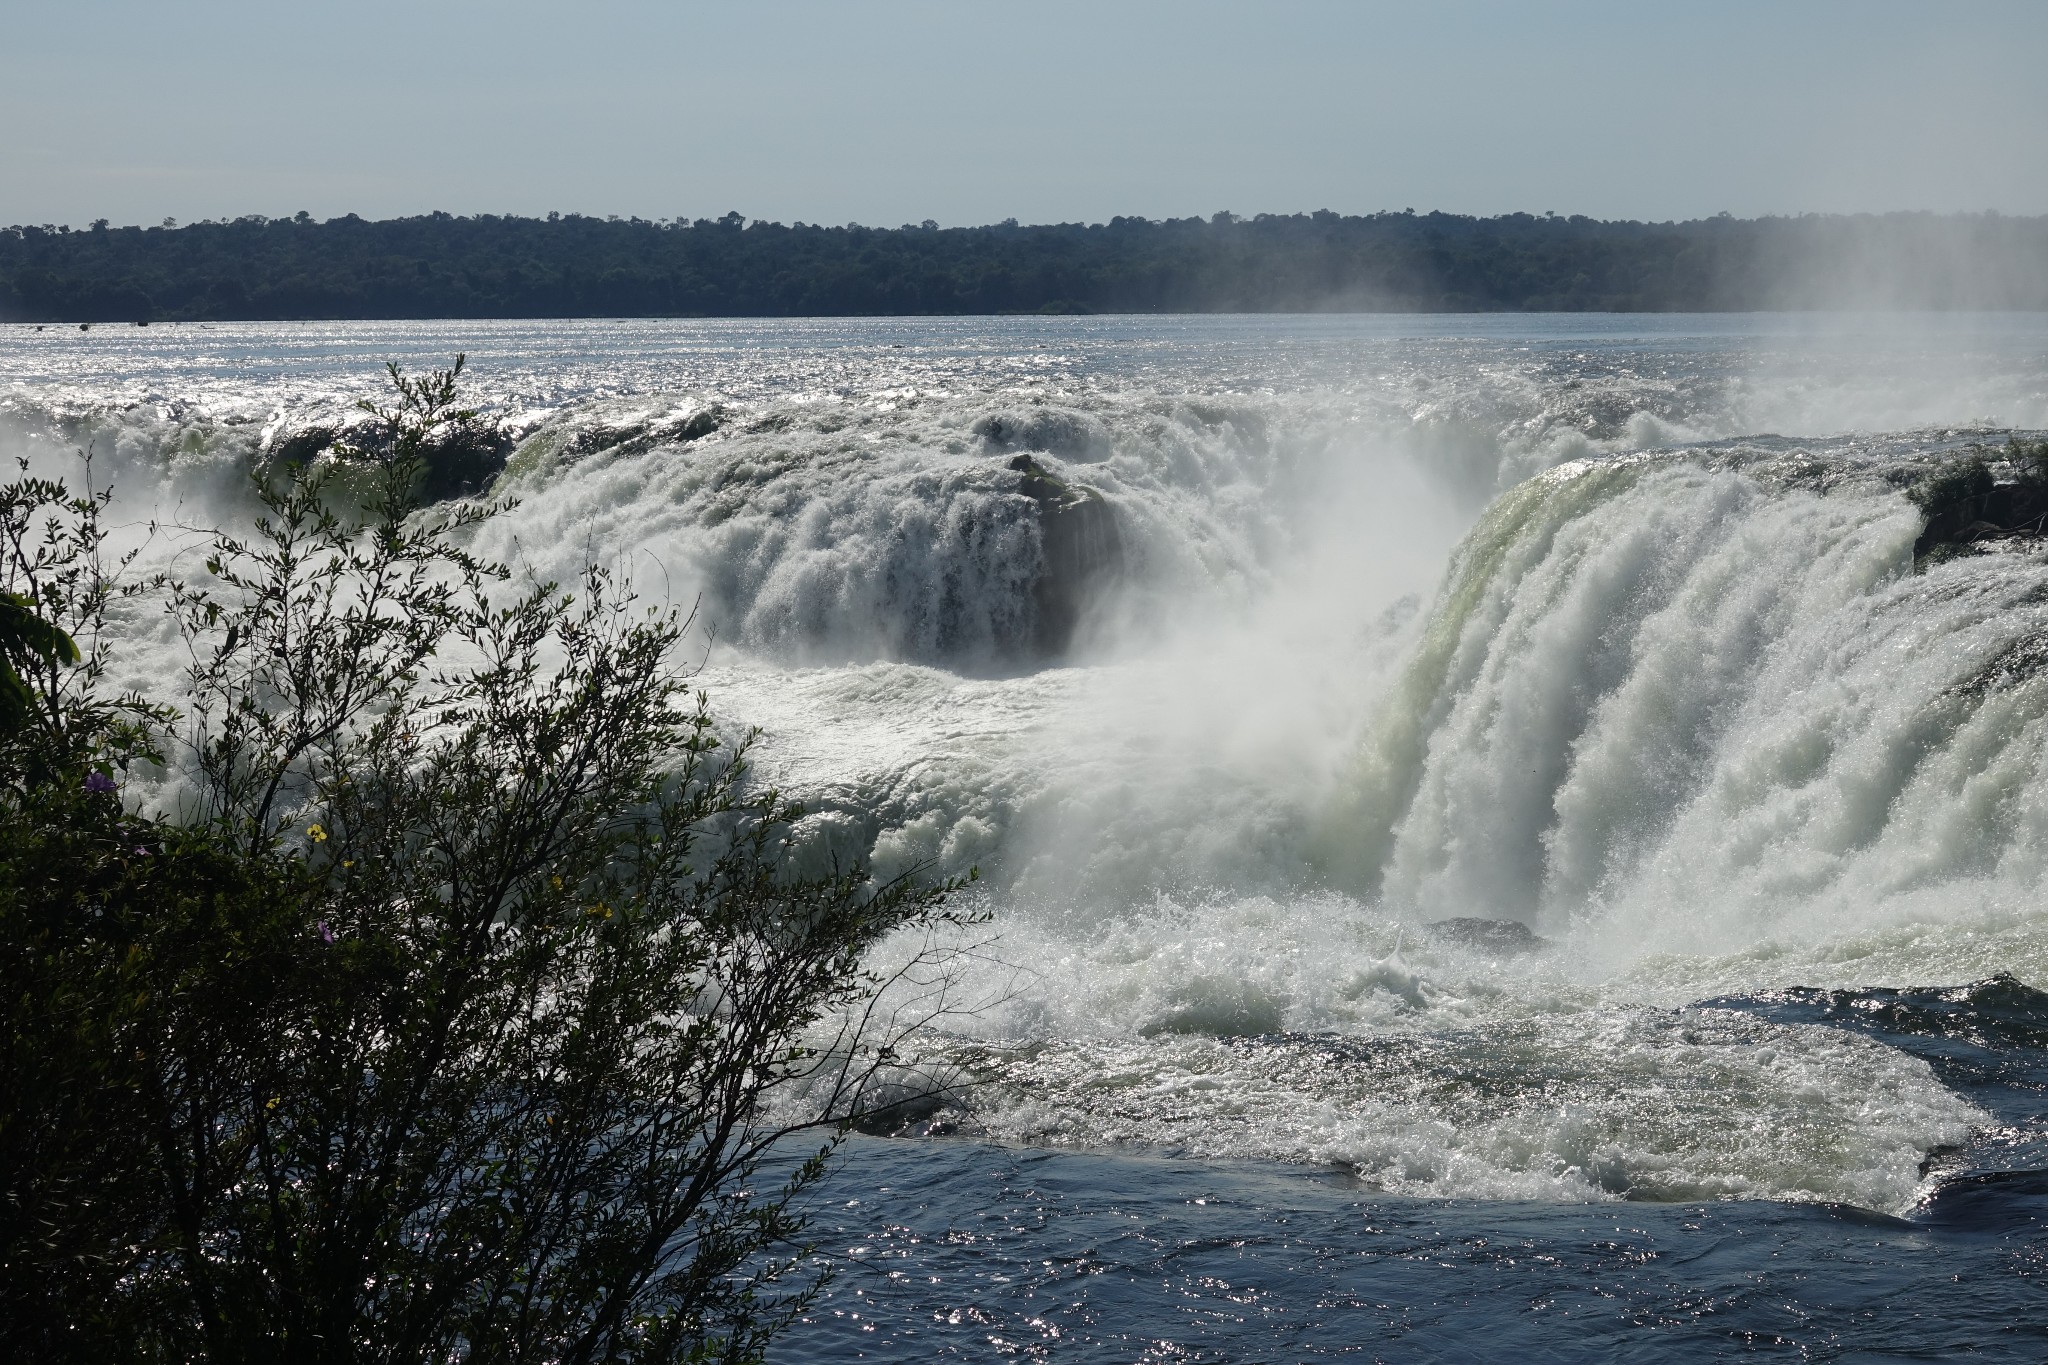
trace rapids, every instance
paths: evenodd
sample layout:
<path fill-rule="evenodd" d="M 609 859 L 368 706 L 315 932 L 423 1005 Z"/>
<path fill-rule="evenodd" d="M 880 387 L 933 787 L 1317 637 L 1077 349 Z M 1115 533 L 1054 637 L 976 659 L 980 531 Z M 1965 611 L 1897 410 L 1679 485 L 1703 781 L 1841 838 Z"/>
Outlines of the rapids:
<path fill-rule="evenodd" d="M 2048 969 L 2048 554 L 2030 543 L 1915 569 L 1919 513 L 1901 490 L 1933 459 L 2048 425 L 2048 318 L 969 319 L 832 322 L 229 325 L 0 333 L 0 451 L 62 473 L 89 447 L 144 563 L 191 573 L 199 530 L 246 515 L 245 472 L 281 440 L 374 391 L 377 365 L 470 355 L 477 401 L 517 443 L 493 491 L 518 503 L 478 532 L 479 549 L 555 579 L 601 558 L 655 597 L 699 605 L 704 684 L 731 725 L 763 727 L 762 774 L 807 802 L 797 857 L 868 857 L 882 874 L 980 872 L 985 925 L 950 945 L 950 1012 L 921 1034 L 924 1068 L 955 1080 L 889 1142 L 862 1139 L 840 1186 L 904 1179 L 923 1150 L 964 1192 L 833 1225 L 867 1255 L 886 1243 L 935 1283 L 983 1272 L 899 1241 L 920 1218 L 953 1226 L 972 1209 L 973 1175 L 1069 1152 L 1088 1216 L 1144 1169 L 1308 1207 L 1535 1209 L 1767 1200 L 1925 1223 L 1988 1179 L 2042 1168 Z M 1020 456 L 1115 514 L 1116 562 L 1083 583 L 1072 634 L 1049 648 L 1040 623 L 1048 531 L 1010 462 Z M 136 607 L 117 677 L 158 691 L 177 666 L 162 623 Z M 968 1343 L 1028 1320 L 1001 1304 L 930 1329 Z M 931 1292 L 878 1280 L 888 1322 L 922 1321 Z M 1355 1194 L 1273 1193 L 1300 1169 L 1336 1173 Z M 1011 1229 L 973 1255 L 1023 1267 L 1031 1238 Z M 1961 1058 L 1921 1040 L 1995 1036 L 1993 1054 Z M 1432 931 L 1448 920 L 1512 921 L 1516 930 Z M 931 945 L 887 949 L 885 970 Z M 1342 1212 L 1317 1245 L 1344 1246 Z"/>

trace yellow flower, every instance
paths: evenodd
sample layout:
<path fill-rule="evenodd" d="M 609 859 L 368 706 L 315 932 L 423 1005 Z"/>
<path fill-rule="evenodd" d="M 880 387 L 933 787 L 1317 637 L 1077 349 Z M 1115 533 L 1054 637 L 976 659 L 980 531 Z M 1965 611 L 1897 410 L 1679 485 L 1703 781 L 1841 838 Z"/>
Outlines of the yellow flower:
<path fill-rule="evenodd" d="M 325 842 L 328 837 L 327 833 L 320 824 L 316 823 L 308 827 L 307 834 L 316 842 Z"/>
<path fill-rule="evenodd" d="M 550 879 L 553 889 L 558 891 L 564 888 L 564 882 L 561 876 L 557 875 L 553 875 Z"/>

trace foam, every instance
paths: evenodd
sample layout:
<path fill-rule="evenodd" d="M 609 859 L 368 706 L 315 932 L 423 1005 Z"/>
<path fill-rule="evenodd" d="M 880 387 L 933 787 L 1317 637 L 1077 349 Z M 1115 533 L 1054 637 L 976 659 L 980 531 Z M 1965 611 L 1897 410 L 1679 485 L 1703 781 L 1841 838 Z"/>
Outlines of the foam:
<path fill-rule="evenodd" d="M 871 858 L 879 873 L 981 871 L 991 925 L 955 984 L 980 1010 L 923 1041 L 947 1073 L 978 1077 L 960 1121 L 1003 1139 L 1336 1163 L 1385 1188 L 1450 1197 L 1830 1198 L 1898 1211 L 1919 1196 L 1918 1159 L 1984 1120 L 1910 1057 L 1824 1029 L 1773 1024 L 1692 1002 L 1769 986 L 1950 983 L 2008 970 L 2048 980 L 2044 681 L 1994 666 L 2048 629 L 2048 564 L 2025 552 L 1911 571 L 1916 516 L 1886 471 L 1970 438 L 1970 422 L 2042 423 L 2038 340 L 1957 343 L 1954 363 L 1927 365 L 1924 346 L 1802 354 L 1790 341 L 1580 337 L 1429 330 L 1295 339 L 1306 323 L 1056 322 L 253 327 L 0 345 L 0 451 L 57 474 L 90 442 L 143 570 L 190 571 L 205 528 L 247 520 L 246 473 L 275 435 L 374 391 L 373 352 L 421 361 L 470 348 L 482 399 L 523 437 L 505 486 L 521 504 L 480 533 L 477 548 L 563 582 L 598 558 L 657 598 L 702 605 L 704 682 L 729 727 L 764 726 L 760 774 L 807 802 L 798 859 Z M 1127 542 L 1126 578 L 1096 597 L 1066 658 L 1030 655 L 1037 528 L 1006 461 L 1021 452 L 1112 503 Z M 163 692 L 183 658 L 161 615 L 124 602 L 115 681 Z M 1511 957 L 1418 934 L 1431 919 L 1518 918 L 1552 946 Z"/>
<path fill-rule="evenodd" d="M 1939 1084 L 1922 1061 L 1833 1030 L 1772 1024 L 1735 1011 L 1668 1004 L 1711 979 L 1751 979 L 1754 962 L 1687 963 L 1688 971 L 1596 980 L 1568 947 L 1514 958 L 1415 937 L 1380 911 L 1329 896 L 1165 901 L 1092 931 L 1040 918 L 1006 926 L 999 956 L 1030 967 L 1005 989 L 994 966 L 958 987 L 963 997 L 1009 997 L 927 1045 L 965 1091 L 954 1099 L 967 1130 L 1009 1141 L 1087 1148 L 1162 1149 L 1189 1156 L 1334 1164 L 1381 1188 L 1416 1195 L 1553 1200 L 1763 1198 L 1839 1201 L 1900 1213 L 1926 1194 L 1922 1154 L 1961 1141 L 1987 1117 Z"/>

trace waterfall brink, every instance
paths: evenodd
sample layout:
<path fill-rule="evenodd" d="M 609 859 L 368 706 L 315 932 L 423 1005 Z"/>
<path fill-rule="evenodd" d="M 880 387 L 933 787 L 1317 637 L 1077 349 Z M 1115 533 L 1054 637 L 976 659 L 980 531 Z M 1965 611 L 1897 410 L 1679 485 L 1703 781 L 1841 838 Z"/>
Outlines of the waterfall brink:
<path fill-rule="evenodd" d="M 1873 469 L 1794 470 L 1785 459 L 1631 458 L 1560 466 L 1502 497 L 1461 546 L 1414 650 L 1378 709 L 1321 834 L 1322 860 L 1336 882 L 1415 916 L 1476 915 L 1518 919 L 1550 932 L 1588 921 L 1633 946 L 1723 952 L 1759 936 L 1805 937 L 2023 899 L 2039 884 L 2048 847 L 2043 716 L 2048 687 L 2037 666 L 2048 627 L 2048 557 L 2024 548 L 1913 570 L 1918 511 Z"/>
<path fill-rule="evenodd" d="M 1937 1073 L 1916 1036 L 2019 1036 L 2048 1017 L 2048 771 L 2048 552 L 2021 536 L 1915 565 L 1923 512 L 1906 494 L 1937 460 L 2048 426 L 2048 319 L 1980 320 L 1790 337 L 1780 319 L 1122 319 L 813 322 L 389 324 L 0 335 L 0 455 L 72 479 L 88 446 L 136 572 L 198 573 L 208 529 L 247 523 L 249 470 L 316 448 L 394 355 L 413 369 L 466 350 L 490 427 L 460 455 L 506 459 L 489 492 L 517 504 L 476 529 L 473 548 L 535 580 L 571 583 L 595 560 L 654 600 L 699 608 L 701 679 L 728 734 L 761 727 L 756 773 L 805 804 L 789 856 L 894 875 L 981 875 L 952 990 L 969 1009 L 928 1030 L 935 1071 L 976 1079 L 958 1107 L 914 1106 L 921 1123 L 1013 1143 L 1334 1165 L 1381 1190 L 1464 1200 L 1815 1200 L 1909 1214 L 1940 1187 L 1944 1160 L 2000 1165 L 2043 1130 L 1996 1059 Z M 185 659 L 153 602 L 121 598 L 110 682 L 174 703 Z M 929 944 L 885 943 L 870 964 L 885 977 Z"/>

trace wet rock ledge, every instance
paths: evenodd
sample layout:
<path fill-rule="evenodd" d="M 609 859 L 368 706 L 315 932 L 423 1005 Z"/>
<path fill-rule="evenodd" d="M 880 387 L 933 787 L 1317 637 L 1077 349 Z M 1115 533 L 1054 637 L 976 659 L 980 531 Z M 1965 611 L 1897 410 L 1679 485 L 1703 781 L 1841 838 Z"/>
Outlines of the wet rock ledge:
<path fill-rule="evenodd" d="M 1914 549 L 1916 563 L 1922 566 L 1984 549 L 1997 542 L 2021 538 L 2040 539 L 2048 529 L 2048 440 L 2028 442 L 2013 437 L 2000 451 L 1980 447 L 1930 467 L 1907 491 L 1926 519 Z"/>
<path fill-rule="evenodd" d="M 419 494 L 427 502 L 482 495 L 504 468 L 517 442 L 498 420 L 474 414 L 464 420 L 447 423 L 433 434 L 423 452 L 424 469 Z M 390 432 L 380 421 L 365 415 L 305 423 L 280 434 L 262 454 L 266 463 L 279 466 L 305 464 L 344 449 L 379 455 L 389 450 Z"/>
<path fill-rule="evenodd" d="M 1068 650 L 1087 603 L 1124 572 L 1124 546 L 1114 507 L 1096 490 L 1063 481 L 1026 453 L 1010 459 L 1007 467 L 1022 474 L 1018 490 L 1037 505 L 1044 565 L 1035 588 L 1038 653 L 1050 658 Z"/>

